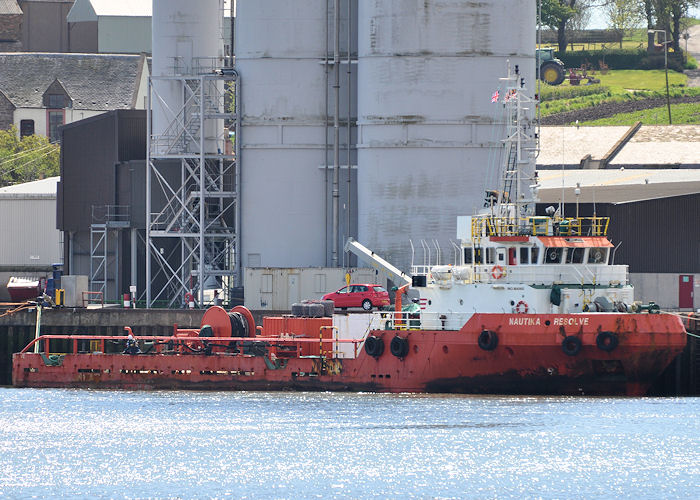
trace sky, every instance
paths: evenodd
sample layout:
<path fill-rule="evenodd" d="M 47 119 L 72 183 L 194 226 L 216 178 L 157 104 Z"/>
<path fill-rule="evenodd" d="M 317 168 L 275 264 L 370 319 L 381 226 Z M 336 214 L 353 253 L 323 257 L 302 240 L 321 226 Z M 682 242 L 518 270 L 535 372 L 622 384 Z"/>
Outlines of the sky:
<path fill-rule="evenodd" d="M 607 28 L 607 21 L 605 13 L 602 8 L 598 8 L 593 11 L 589 24 L 587 27 L 589 29 L 602 29 Z M 690 11 L 690 16 L 696 18 L 700 18 L 700 8 L 692 8 Z"/>

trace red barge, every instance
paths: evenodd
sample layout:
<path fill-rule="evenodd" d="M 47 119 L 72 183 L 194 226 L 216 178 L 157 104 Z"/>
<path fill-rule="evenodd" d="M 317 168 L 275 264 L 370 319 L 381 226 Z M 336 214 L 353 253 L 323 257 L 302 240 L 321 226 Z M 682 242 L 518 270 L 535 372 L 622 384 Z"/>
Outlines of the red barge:
<path fill-rule="evenodd" d="M 124 353 L 125 337 L 70 335 L 44 335 L 30 344 L 13 358 L 13 384 L 20 387 L 67 387 L 144 389 L 297 390 L 537 394 L 597 394 L 644 395 L 653 381 L 685 346 L 686 335 L 679 318 L 664 314 L 604 313 L 573 315 L 543 314 L 475 314 L 458 330 L 413 329 L 411 318 L 398 319 L 390 330 L 370 328 L 373 319 L 389 321 L 385 313 L 336 316 L 341 321 L 368 324 L 365 338 L 345 338 L 329 318 L 266 317 L 260 335 L 233 337 L 231 323 L 238 323 L 238 329 L 250 331 L 250 326 L 240 328 L 241 314 L 214 307 L 204 314 L 207 325 L 198 330 L 175 330 L 171 337 L 135 337 L 139 347 L 133 354 Z"/>
<path fill-rule="evenodd" d="M 550 206 L 545 216 L 534 215 L 537 181 L 534 171 L 535 125 L 525 120 L 524 108 L 535 103 L 524 96 L 517 74 L 509 78 L 503 106 L 512 127 L 505 142 L 502 190 L 487 192 L 484 210 L 472 216 L 459 218 L 454 264 L 413 266 L 410 278 L 352 239 L 345 247 L 387 274 L 400 286 L 394 310 L 336 314 L 317 303 L 297 310 L 298 316 L 267 317 L 259 327 L 248 310 L 239 306 L 230 311 L 215 306 L 206 311 L 199 329 L 183 330 L 175 327 L 171 336 L 107 337 L 83 335 L 42 335 L 13 357 L 13 385 L 21 387 L 74 387 L 148 389 L 297 390 L 535 394 L 641 395 L 686 346 L 686 332 L 679 316 L 661 313 L 655 304 L 635 303 L 626 265 L 613 265 L 612 245 L 607 237 L 608 219 L 599 217 L 566 217 Z M 400 307 L 404 293 L 415 299 L 414 310 L 408 311 Z M 529 185 L 532 197 L 524 194 Z"/>

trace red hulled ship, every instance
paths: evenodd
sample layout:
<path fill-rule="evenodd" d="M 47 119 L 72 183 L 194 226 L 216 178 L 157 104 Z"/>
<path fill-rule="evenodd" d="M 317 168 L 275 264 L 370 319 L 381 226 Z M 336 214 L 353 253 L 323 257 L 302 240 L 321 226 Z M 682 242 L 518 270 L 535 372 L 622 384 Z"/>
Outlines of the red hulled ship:
<path fill-rule="evenodd" d="M 483 211 L 459 219 L 455 259 L 452 265 L 415 265 L 409 277 L 352 239 L 345 247 L 387 274 L 398 287 L 395 310 L 334 314 L 321 304 L 306 304 L 295 316 L 267 317 L 259 327 L 248 310 L 239 306 L 229 312 L 218 306 L 205 311 L 199 330 L 174 329 L 172 336 L 41 336 L 13 357 L 13 385 L 27 387 L 168 388 L 244 390 L 336 390 L 392 392 L 446 392 L 465 393 L 641 395 L 686 346 L 686 332 L 679 317 L 659 311 L 658 305 L 635 303 L 626 265 L 613 265 L 607 217 L 566 217 L 552 206 L 542 215 L 535 215 L 537 179 L 534 169 L 535 123 L 529 117 L 537 103 L 525 96 L 518 74 L 509 76 L 503 104 L 509 125 L 504 154 L 501 189 L 487 192 Z M 412 311 L 401 307 L 406 295 L 415 299 Z"/>

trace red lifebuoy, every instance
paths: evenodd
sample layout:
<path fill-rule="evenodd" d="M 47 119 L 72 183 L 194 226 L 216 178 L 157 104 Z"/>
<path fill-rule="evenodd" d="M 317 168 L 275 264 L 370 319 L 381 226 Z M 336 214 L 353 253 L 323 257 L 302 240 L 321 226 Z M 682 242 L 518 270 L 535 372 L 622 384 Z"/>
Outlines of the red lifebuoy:
<path fill-rule="evenodd" d="M 193 294 L 189 292 L 187 293 L 186 293 L 184 297 L 185 299 L 185 303 L 189 304 L 191 302 L 195 302 L 195 299 Z"/>
<path fill-rule="evenodd" d="M 519 314 L 525 314 L 528 312 L 529 308 L 528 304 L 524 301 L 523 300 L 519 301 L 515 307 L 515 312 Z"/>
<path fill-rule="evenodd" d="M 496 265 L 492 268 L 491 273 L 492 277 L 497 280 L 501 278 L 505 275 L 504 269 L 500 265 Z"/>

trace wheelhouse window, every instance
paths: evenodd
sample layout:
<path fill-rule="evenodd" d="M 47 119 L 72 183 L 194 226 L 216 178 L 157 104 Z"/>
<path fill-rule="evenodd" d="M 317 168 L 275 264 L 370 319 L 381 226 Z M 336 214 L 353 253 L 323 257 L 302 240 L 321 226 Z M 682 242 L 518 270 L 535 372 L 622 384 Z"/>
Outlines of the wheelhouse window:
<path fill-rule="evenodd" d="M 539 248 L 537 247 L 533 247 L 531 250 L 531 263 L 533 264 L 537 264 L 538 262 L 539 252 Z"/>
<path fill-rule="evenodd" d="M 585 248 L 569 248 L 567 252 L 566 262 L 569 263 L 575 263 L 573 264 L 583 263 Z"/>
<path fill-rule="evenodd" d="M 519 251 L 520 253 L 520 263 L 523 264 L 528 264 L 529 262 L 529 251 L 530 249 L 526 247 L 521 247 Z"/>
<path fill-rule="evenodd" d="M 607 262 L 608 252 L 608 248 L 603 248 L 593 247 L 589 249 L 587 262 L 595 264 L 603 264 Z"/>
<path fill-rule="evenodd" d="M 483 262 L 483 249 L 481 248 L 476 248 L 474 252 L 474 263 L 477 264 L 482 264 Z"/>
<path fill-rule="evenodd" d="M 473 260 L 473 252 L 472 248 L 464 248 L 464 264 L 472 264 Z"/>
<path fill-rule="evenodd" d="M 494 248 L 487 247 L 486 250 L 486 263 L 489 264 L 493 264 L 495 261 L 495 256 L 496 252 Z"/>
<path fill-rule="evenodd" d="M 547 248 L 545 251 L 545 261 L 544 259 L 545 264 L 558 264 L 562 262 L 563 250 L 565 249 L 557 247 L 558 248 Z"/>

